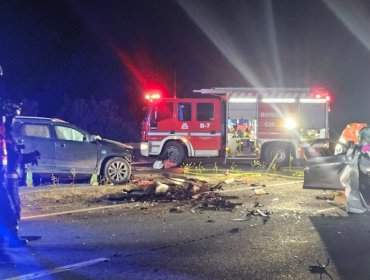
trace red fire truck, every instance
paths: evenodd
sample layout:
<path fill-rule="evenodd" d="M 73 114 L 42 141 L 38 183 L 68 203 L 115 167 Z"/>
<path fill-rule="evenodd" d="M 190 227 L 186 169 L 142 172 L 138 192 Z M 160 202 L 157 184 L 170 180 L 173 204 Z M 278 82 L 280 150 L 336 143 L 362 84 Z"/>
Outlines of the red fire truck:
<path fill-rule="evenodd" d="M 258 159 L 267 163 L 274 161 L 282 166 L 288 165 L 290 160 L 304 156 L 302 152 L 303 148 L 320 139 L 327 139 L 329 135 L 328 118 L 330 95 L 329 91 L 323 88 L 210 88 L 193 91 L 200 94 L 197 98 L 160 98 L 157 94 L 145 97 L 150 101 L 145 119 L 142 124 L 142 138 L 140 147 L 142 156 L 157 157 L 168 160 L 180 166 L 187 157 L 223 157 L 225 161 L 241 159 Z"/>

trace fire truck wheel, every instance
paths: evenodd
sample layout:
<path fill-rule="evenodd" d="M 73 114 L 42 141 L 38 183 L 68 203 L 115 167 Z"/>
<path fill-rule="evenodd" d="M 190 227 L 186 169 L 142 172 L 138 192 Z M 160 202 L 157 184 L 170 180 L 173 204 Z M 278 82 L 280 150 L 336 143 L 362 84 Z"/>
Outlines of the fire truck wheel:
<path fill-rule="evenodd" d="M 275 159 L 275 163 L 276 163 L 280 166 L 287 166 L 289 163 L 289 145 L 288 145 L 284 143 L 278 143 L 274 144 L 271 144 L 266 147 L 265 148 L 263 152 L 263 161 L 270 163 Z M 276 155 L 276 160 L 275 158 Z"/>
<path fill-rule="evenodd" d="M 162 154 L 164 158 L 169 160 L 170 162 L 174 163 L 178 166 L 179 166 L 184 162 L 185 158 L 185 150 L 183 146 L 179 143 L 175 141 L 171 141 L 167 143 L 166 144 L 164 148 L 163 153 L 164 154 Z"/>
<path fill-rule="evenodd" d="M 121 184 L 126 182 L 130 179 L 131 173 L 131 167 L 130 165 L 125 159 L 117 157 L 114 157 L 106 162 L 104 170 L 104 175 L 108 180 L 110 182 L 116 185 L 117 184 Z"/>

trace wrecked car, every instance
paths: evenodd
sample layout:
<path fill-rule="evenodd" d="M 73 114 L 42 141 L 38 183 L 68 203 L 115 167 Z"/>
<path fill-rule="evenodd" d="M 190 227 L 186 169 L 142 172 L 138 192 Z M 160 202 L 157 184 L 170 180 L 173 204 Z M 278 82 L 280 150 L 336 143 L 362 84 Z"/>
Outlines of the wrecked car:
<path fill-rule="evenodd" d="M 310 189 L 339 190 L 344 190 L 347 198 L 347 211 L 351 213 L 362 213 L 368 210 L 368 205 L 370 201 L 370 127 L 363 127 L 356 132 L 358 136 L 352 141 L 339 141 L 340 148 L 336 148 L 336 151 L 342 151 L 334 155 L 313 158 L 308 161 L 307 166 L 304 171 L 304 181 L 303 188 Z"/>
<path fill-rule="evenodd" d="M 103 139 L 99 136 L 93 135 L 63 120 L 47 118 L 19 116 L 15 118 L 13 129 L 13 134 L 15 139 L 18 144 L 24 146 L 25 152 L 37 149 L 42 155 L 38 162 L 38 165 L 29 165 L 27 170 L 34 175 L 61 176 L 80 176 L 96 174 L 110 183 L 117 184 L 121 184 L 126 182 L 130 179 L 131 173 L 131 165 L 133 150 L 131 146 L 111 140 Z M 22 179 L 25 180 L 25 174 Z"/>

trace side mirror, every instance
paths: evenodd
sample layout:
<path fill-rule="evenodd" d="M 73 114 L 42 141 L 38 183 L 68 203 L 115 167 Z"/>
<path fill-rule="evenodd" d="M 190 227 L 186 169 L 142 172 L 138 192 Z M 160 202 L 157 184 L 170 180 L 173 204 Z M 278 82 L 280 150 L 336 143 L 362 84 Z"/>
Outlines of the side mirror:
<path fill-rule="evenodd" d="M 101 140 L 102 138 L 98 135 L 89 135 L 88 138 L 88 142 L 93 142 L 97 140 Z"/>

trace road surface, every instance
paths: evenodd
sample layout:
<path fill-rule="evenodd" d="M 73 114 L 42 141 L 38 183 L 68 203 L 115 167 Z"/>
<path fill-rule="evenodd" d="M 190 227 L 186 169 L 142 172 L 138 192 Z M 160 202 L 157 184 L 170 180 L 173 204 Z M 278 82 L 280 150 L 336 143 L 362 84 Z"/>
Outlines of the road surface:
<path fill-rule="evenodd" d="M 21 225 L 21 234 L 43 238 L 31 242 L 27 248 L 19 249 L 7 249 L 14 263 L 0 265 L 0 279 L 207 279 L 320 279 L 318 263 L 326 264 L 328 257 L 330 262 L 326 270 L 332 279 L 369 279 L 370 273 L 370 214 L 348 216 L 343 206 L 334 205 L 316 197 L 331 194 L 323 191 L 302 190 L 302 182 L 298 180 L 289 180 L 276 177 L 269 180 L 264 187 L 256 186 L 264 191 L 259 196 L 249 182 L 224 186 L 220 194 L 233 201 L 243 203 L 231 211 L 201 209 L 181 201 L 163 203 L 149 202 L 140 202 L 109 205 L 104 208 L 90 206 L 77 209 L 65 209 L 44 215 L 24 216 Z M 267 211 L 269 218 L 258 216 L 246 216 L 252 208 Z M 316 266 L 315 274 L 310 272 L 309 266 Z M 322 275 L 323 279 L 330 279 L 328 275 Z"/>

